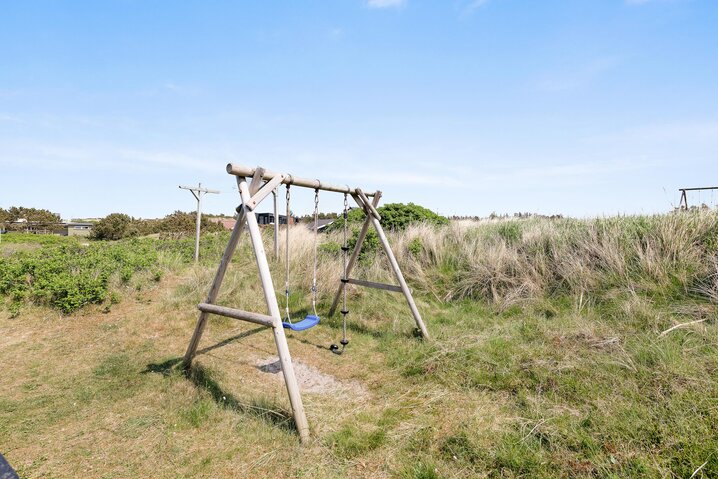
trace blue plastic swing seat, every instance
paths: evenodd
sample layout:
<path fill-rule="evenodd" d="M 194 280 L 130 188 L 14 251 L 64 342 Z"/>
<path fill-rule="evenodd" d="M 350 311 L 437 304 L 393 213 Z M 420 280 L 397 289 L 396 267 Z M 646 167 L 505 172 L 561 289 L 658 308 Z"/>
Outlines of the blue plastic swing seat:
<path fill-rule="evenodd" d="M 320 318 L 316 315 L 311 314 L 306 316 L 303 320 L 295 323 L 286 322 L 286 321 L 282 323 L 285 329 L 290 329 L 294 331 L 303 331 L 311 328 L 315 326 L 320 322 Z"/>

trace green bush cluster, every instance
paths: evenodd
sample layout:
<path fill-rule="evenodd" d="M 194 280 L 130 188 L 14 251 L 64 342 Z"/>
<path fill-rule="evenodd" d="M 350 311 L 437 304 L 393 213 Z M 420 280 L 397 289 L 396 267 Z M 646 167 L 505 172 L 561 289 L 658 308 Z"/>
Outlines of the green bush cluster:
<path fill-rule="evenodd" d="M 445 225 L 449 223 L 448 219 L 435 213 L 428 209 L 413 203 L 404 204 L 400 203 L 389 203 L 377 209 L 381 217 L 381 223 L 383 227 L 392 230 L 402 230 L 411 224 L 418 223 L 427 223 L 435 225 Z"/>
<path fill-rule="evenodd" d="M 68 238 L 56 235 L 13 232 L 2 235 L 2 244 L 15 244 L 38 245 L 58 245 L 68 243 Z"/>
<path fill-rule="evenodd" d="M 380 242 L 377 234 L 375 230 L 369 229 L 366 235 L 358 258 L 360 262 L 368 261 L 379 248 Z M 341 244 L 335 241 L 328 241 L 319 245 L 319 251 L 329 256 L 337 257 L 342 253 Z M 347 239 L 347 245 L 349 248 L 349 255 L 353 251 L 358 240 L 360 232 L 359 228 L 352 228 L 350 235 Z"/>
<path fill-rule="evenodd" d="M 0 222 L 10 229 L 14 229 L 8 224 L 22 219 L 32 223 L 45 223 L 49 224 L 54 223 L 59 223 L 61 220 L 60 215 L 52 212 L 46 209 L 42 209 L 22 207 L 13 206 L 6 210 L 0 207 Z"/>
<path fill-rule="evenodd" d="M 160 282 L 163 276 L 160 264 L 188 264 L 194 261 L 194 238 L 188 237 L 177 239 L 131 238 L 112 242 L 94 241 L 84 245 L 76 238 L 45 235 L 11 233 L 3 235 L 3 243 L 27 245 L 27 249 L 14 251 L 9 255 L 0 255 L 0 296 L 8 301 L 11 314 L 16 315 L 24 303 L 50 306 L 68 314 L 88 305 L 107 302 L 112 305 L 118 302 L 117 292 L 112 290 L 113 278 L 116 284 L 129 285 L 138 273 L 147 272 L 147 281 Z M 200 256 L 203 262 L 215 263 L 221 255 L 228 240 L 228 231 L 223 233 L 204 235 L 200 244 Z"/>
<path fill-rule="evenodd" d="M 92 239 L 109 240 L 118 240 L 127 237 L 139 235 L 138 227 L 134 224 L 135 220 L 126 214 L 118 213 L 112 213 L 101 220 L 93 227 L 92 234 Z"/>
<path fill-rule="evenodd" d="M 122 213 L 112 213 L 95 224 L 92 233 L 92 238 L 100 240 L 116 240 L 154 234 L 178 238 L 194 234 L 196 227 L 196 213 L 190 212 L 175 211 L 161 219 L 137 219 Z M 204 215 L 201 220 L 201 232 L 216 232 L 223 231 L 223 226 Z"/>
<path fill-rule="evenodd" d="M 445 217 L 439 215 L 424 207 L 411 203 L 406 204 L 400 203 L 390 203 L 378 208 L 377 210 L 381 217 L 380 223 L 386 230 L 403 230 L 411 224 L 422 223 L 426 223 L 439 226 L 448 224 L 449 220 Z M 365 215 L 363 211 L 357 207 L 349 211 L 347 215 L 347 223 L 354 226 L 364 221 Z M 326 232 L 339 231 L 344 227 L 344 222 L 343 218 L 339 218 L 327 227 Z"/>
<path fill-rule="evenodd" d="M 412 202 L 407 204 L 397 203 L 391 203 L 378 208 L 381 218 L 380 222 L 387 231 L 405 230 L 409 225 L 424 223 L 438 226 L 448 224 L 450 220 Z M 348 212 L 346 221 L 349 227 L 350 235 L 347 241 L 349 247 L 353 250 L 359 237 L 360 225 L 364 222 L 365 216 L 364 212 L 357 207 Z M 374 229 L 370 228 L 362 245 L 362 249 L 359 256 L 359 262 L 367 262 L 379 248 L 380 244 L 379 237 Z M 327 233 L 341 231 L 344 227 L 344 218 L 339 218 L 327 227 Z M 422 246 L 419 240 L 409 245 L 410 252 L 416 256 L 420 253 Z M 340 250 L 339 245 L 335 246 L 330 243 L 322 246 L 322 250 L 327 253 L 338 253 Z"/>
<path fill-rule="evenodd" d="M 118 274 L 121 281 L 128 282 L 136 272 L 155 269 L 158 261 L 158 251 L 153 240 L 133 240 L 117 243 L 94 243 L 84 246 L 77 242 L 68 240 L 46 245 L 42 248 L 29 251 L 19 251 L 8 257 L 0 257 L 0 293 L 11 301 L 11 310 L 16 314 L 24 301 L 56 308 L 65 313 L 70 313 L 88 304 L 104 302 L 109 297 L 108 286 L 112 277 Z"/>

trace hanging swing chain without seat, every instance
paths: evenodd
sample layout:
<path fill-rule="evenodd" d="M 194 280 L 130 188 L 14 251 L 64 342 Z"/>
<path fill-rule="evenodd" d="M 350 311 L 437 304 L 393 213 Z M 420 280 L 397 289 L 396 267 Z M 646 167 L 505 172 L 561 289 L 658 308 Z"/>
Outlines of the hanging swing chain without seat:
<path fill-rule="evenodd" d="M 348 242 L 348 194 L 344 192 L 343 227 L 343 244 L 342 248 L 343 252 L 343 279 L 346 283 L 348 279 L 348 253 L 349 249 Z M 343 289 L 342 315 L 343 319 L 342 330 L 342 344 L 348 343 L 346 336 L 347 314 L 348 314 L 347 303 L 347 290 L 346 285 Z"/>
<path fill-rule="evenodd" d="M 314 315 L 318 316 L 316 308 L 317 294 L 317 280 L 318 258 L 318 216 L 319 194 L 319 189 L 315 188 L 314 205 L 314 233 L 313 244 L 314 248 L 313 255 L 313 270 L 312 293 L 312 307 Z"/>
<path fill-rule="evenodd" d="M 341 280 L 344 284 L 342 295 L 342 338 L 340 342 L 341 348 L 336 344 L 331 344 L 328 349 L 335 354 L 342 355 L 346 347 L 349 343 L 346 333 L 347 327 L 347 316 L 349 312 L 347 305 L 348 262 L 348 254 L 349 250 L 348 239 L 348 194 L 344 193 L 343 226 L 343 244 L 341 248 L 343 253 L 343 270 Z"/>

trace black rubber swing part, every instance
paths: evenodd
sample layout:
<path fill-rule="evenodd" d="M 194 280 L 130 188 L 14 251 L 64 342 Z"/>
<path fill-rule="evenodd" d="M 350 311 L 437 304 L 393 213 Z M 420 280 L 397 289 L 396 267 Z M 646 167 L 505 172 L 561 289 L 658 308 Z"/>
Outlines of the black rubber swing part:
<path fill-rule="evenodd" d="M 336 344 L 332 344 L 329 346 L 329 350 L 333 353 L 339 355 L 343 354 L 344 351 L 346 347 L 349 343 L 349 340 L 343 338 L 340 342 L 341 346 L 342 344 L 341 348 Z"/>

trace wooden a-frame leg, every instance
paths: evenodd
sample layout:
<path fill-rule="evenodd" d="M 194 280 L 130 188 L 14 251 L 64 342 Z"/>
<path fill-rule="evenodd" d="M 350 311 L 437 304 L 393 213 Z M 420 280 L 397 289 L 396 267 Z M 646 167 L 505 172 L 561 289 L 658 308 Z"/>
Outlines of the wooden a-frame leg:
<path fill-rule="evenodd" d="M 238 213 L 238 219 L 233 229 L 227 246 L 224 252 L 206 300 L 206 303 L 213 304 L 217 297 L 228 266 L 230 263 L 243 230 L 246 219 L 246 214 L 243 207 Z M 187 370 L 190 366 L 195 355 L 201 338 L 205 328 L 209 313 L 201 312 L 196 326 L 183 360 L 183 367 Z M 249 189 L 257 191 L 261 185 L 262 172 L 258 176 L 256 172 Z"/>
<path fill-rule="evenodd" d="M 371 221 L 368 215 L 361 229 L 351 256 L 347 262 L 346 277 L 348 278 L 351 273 L 361 251 L 362 246 L 368 232 Z M 331 317 L 336 311 L 340 299 L 343 291 L 346 286 L 345 282 L 341 282 L 335 295 L 328 315 Z M 372 204 L 375 208 L 378 204 L 381 197 L 381 192 L 377 191 L 373 199 Z"/>
<path fill-rule="evenodd" d="M 381 243 L 388 258 L 392 268 L 396 276 L 402 291 L 406 299 L 417 326 L 421 332 L 423 338 L 428 340 L 429 336 L 428 331 L 422 319 L 409 288 L 405 280 L 385 234 L 379 220 L 372 215 L 368 215 L 376 230 Z"/>
<path fill-rule="evenodd" d="M 255 214 L 248 209 L 246 205 L 251 196 L 246 182 L 240 182 L 239 187 L 242 198 L 250 236 L 252 243 L 263 290 L 269 313 L 274 319 L 273 332 L 282 371 L 290 401 L 296 426 L 302 443 L 307 443 L 310 439 L 308 422 L 305 413 L 288 346 L 285 335 L 280 312 L 261 235 Z"/>
<path fill-rule="evenodd" d="M 384 250 L 407 302 L 416 324 L 424 339 L 429 339 L 428 331 L 422 319 L 409 288 L 405 280 L 386 236 L 380 223 L 379 215 L 369 207 L 369 203 L 365 195 L 358 189 L 358 194 L 351 196 L 364 211 L 367 216 L 367 220 L 371 222 L 374 226 Z"/>

